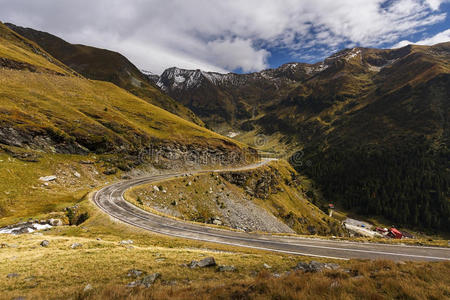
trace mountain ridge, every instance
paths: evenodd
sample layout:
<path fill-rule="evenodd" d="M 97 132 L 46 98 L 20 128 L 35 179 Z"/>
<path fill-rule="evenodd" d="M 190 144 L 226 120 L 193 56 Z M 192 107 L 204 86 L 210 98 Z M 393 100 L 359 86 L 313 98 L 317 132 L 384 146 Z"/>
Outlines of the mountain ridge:
<path fill-rule="evenodd" d="M 30 28 L 25 28 L 9 23 L 5 23 L 9 28 L 39 45 L 54 57 L 87 78 L 91 79 L 111 82 L 139 97 L 151 103 L 180 116 L 199 125 L 204 126 L 203 122 L 198 118 L 189 110 L 163 93 L 154 85 L 152 81 L 124 56 L 117 52 L 79 44 L 72 44 L 58 37 L 46 32 L 40 31 Z"/>

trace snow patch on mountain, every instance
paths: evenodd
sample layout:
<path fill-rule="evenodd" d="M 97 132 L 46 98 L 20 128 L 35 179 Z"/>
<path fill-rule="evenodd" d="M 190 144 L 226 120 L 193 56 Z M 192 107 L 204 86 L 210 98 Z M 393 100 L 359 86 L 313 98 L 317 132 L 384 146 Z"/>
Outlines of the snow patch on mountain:
<path fill-rule="evenodd" d="M 158 76 L 158 75 L 152 72 L 147 70 L 141 69 L 141 71 L 144 75 L 151 76 Z"/>
<path fill-rule="evenodd" d="M 357 48 L 353 48 L 348 54 L 344 56 L 344 58 L 347 62 L 348 61 L 353 58 L 361 54 L 361 50 Z"/>
<path fill-rule="evenodd" d="M 329 58 L 325 59 L 325 62 L 330 61 L 334 61 L 339 59 L 343 59 L 346 61 L 348 61 L 355 57 L 362 55 L 360 54 L 362 53 L 360 48 L 354 48 L 350 49 L 347 49 L 336 53 L 330 56 Z"/>
<path fill-rule="evenodd" d="M 317 65 L 307 66 L 305 68 L 305 73 L 308 75 L 312 75 L 321 72 L 325 70 L 329 67 L 328 65 L 322 62 L 323 63 L 315 64 Z"/>
<path fill-rule="evenodd" d="M 142 74 L 146 76 L 150 81 L 154 83 L 158 82 L 160 76 L 150 71 L 146 70 L 140 70 Z"/>
<path fill-rule="evenodd" d="M 174 76 L 174 81 L 178 84 L 185 82 L 186 79 L 182 76 L 178 75 Z"/>

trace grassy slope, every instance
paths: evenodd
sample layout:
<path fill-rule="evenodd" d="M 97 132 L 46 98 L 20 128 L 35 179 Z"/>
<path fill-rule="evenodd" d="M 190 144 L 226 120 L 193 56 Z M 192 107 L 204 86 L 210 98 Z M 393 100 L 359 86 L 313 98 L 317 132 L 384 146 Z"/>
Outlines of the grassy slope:
<path fill-rule="evenodd" d="M 107 180 L 106 176 L 94 173 L 97 172 L 101 173 L 102 168 L 100 164 L 90 165 L 82 165 L 77 162 L 88 157 L 83 156 L 56 154 L 42 154 L 43 156 L 39 162 L 25 162 L 12 157 L 6 154 L 0 153 L 0 227 L 20 221 L 26 221 L 28 217 L 39 218 L 51 212 L 59 212 L 64 215 L 62 211 L 64 207 L 71 206 L 79 201 L 90 191 L 91 187 L 102 183 Z M 53 175 L 58 176 L 58 180 L 45 186 L 38 179 L 39 177 Z M 74 176 L 75 171 L 81 174 L 80 180 Z"/>
<path fill-rule="evenodd" d="M 78 72 L 87 78 L 91 79 L 111 82 L 122 88 L 127 90 L 144 100 L 180 116 L 185 119 L 197 124 L 203 126 L 203 122 L 191 111 L 182 105 L 163 93 L 156 87 L 125 57 L 119 53 L 108 50 L 82 45 L 77 45 L 71 44 L 57 37 L 47 33 L 27 28 L 16 26 L 12 24 L 6 24 L 12 29 L 23 36 L 35 42 L 57 59 Z"/>
<path fill-rule="evenodd" d="M 0 56 L 19 62 L 24 62 L 33 66 L 45 68 L 42 72 L 36 73 L 6 69 L 1 70 L 1 87 L 2 115 L 0 120 L 7 125 L 13 124 L 20 129 L 28 130 L 48 129 L 55 131 L 64 139 L 74 138 L 81 141 L 98 138 L 105 139 L 109 142 L 123 144 L 147 143 L 152 138 L 186 141 L 203 141 L 208 138 L 208 143 L 216 143 L 227 139 L 174 115 L 143 100 L 110 83 L 90 80 L 69 75 L 74 72 L 60 63 L 35 44 L 19 35 L 0 23 L 0 36 L 2 43 L 0 50 Z M 47 70 L 51 70 L 68 76 L 58 76 L 51 74 L 45 74 Z"/>
<path fill-rule="evenodd" d="M 15 123 L 21 121 L 21 127 L 38 128 L 57 128 L 70 136 L 76 137 L 80 140 L 87 139 L 91 136 L 104 137 L 112 141 L 127 144 L 131 147 L 137 140 L 141 143 L 149 142 L 152 137 L 162 139 L 180 140 L 184 142 L 211 139 L 207 142 L 224 140 L 221 136 L 185 120 L 142 100 L 110 83 L 98 81 L 93 81 L 81 78 L 24 72 L 2 69 L 0 73 L 2 110 L 4 112 L 1 117 L 3 121 Z"/>
<path fill-rule="evenodd" d="M 26 136 L 26 142 L 21 145 L 22 148 L 32 147 L 39 152 L 11 147 L 13 152 L 27 152 L 41 157 L 38 162 L 25 162 L 5 154 L 1 154 L 0 171 L 0 207 L 1 225 L 21 218 L 37 216 L 49 213 L 79 200 L 90 187 L 91 179 L 98 184 L 106 182 L 109 178 L 94 173 L 101 173 L 109 166 L 100 157 L 94 169 L 84 172 L 87 167 L 78 163 L 84 157 L 66 154 L 51 154 L 60 145 L 78 144 L 94 152 L 137 152 L 144 147 L 166 142 L 223 148 L 240 151 L 243 146 L 208 130 L 185 120 L 145 101 L 110 83 L 85 79 L 53 58 L 38 46 L 0 24 L 0 57 L 28 64 L 37 69 L 30 73 L 29 69 L 17 70 L 0 68 L 0 131 L 4 131 L 3 139 L 14 144 L 13 135 L 8 131 L 11 127 L 20 136 Z M 56 174 L 62 179 L 44 188 L 38 177 Z M 73 174 L 76 170 L 83 175 L 80 179 L 76 179 Z M 64 182 L 65 177 L 70 177 L 69 183 Z M 65 147 L 62 152 L 72 152 Z M 39 153 L 43 150 L 49 153 Z"/>
<path fill-rule="evenodd" d="M 34 43 L 25 39 L 5 26 L 0 21 L 0 57 L 33 65 L 37 67 L 49 70 L 63 74 L 69 74 L 74 72 L 56 60 Z"/>

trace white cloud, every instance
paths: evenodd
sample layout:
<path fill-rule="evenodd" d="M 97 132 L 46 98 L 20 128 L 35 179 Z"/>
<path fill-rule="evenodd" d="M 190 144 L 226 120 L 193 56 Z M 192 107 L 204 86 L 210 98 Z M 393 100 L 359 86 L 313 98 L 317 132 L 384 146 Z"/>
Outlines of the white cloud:
<path fill-rule="evenodd" d="M 450 29 L 448 29 L 435 35 L 429 38 L 424 39 L 416 42 L 412 42 L 407 40 L 403 40 L 394 45 L 392 48 L 399 48 L 410 44 L 423 45 L 432 45 L 445 42 L 449 42 L 450 40 Z"/>
<path fill-rule="evenodd" d="M 431 9 L 435 10 L 439 9 L 439 8 L 441 4 L 446 2 L 450 2 L 450 0 L 425 0 L 425 1 L 429 6 Z"/>
<path fill-rule="evenodd" d="M 173 66 L 221 71 L 226 71 L 241 68 L 245 71 L 253 71 L 266 68 L 270 53 L 264 49 L 283 48 L 296 57 L 310 57 L 316 51 L 320 57 L 343 44 L 348 45 L 376 46 L 388 43 L 394 43 L 412 33 L 422 32 L 428 26 L 445 20 L 447 14 L 439 10 L 440 4 L 448 0 L 398 0 L 390 2 L 383 0 L 320 0 L 310 1 L 288 0 L 237 0 L 221 1 L 199 0 L 127 0 L 77 0 L 42 0 L 38 1 L 20 0 L 0 0 L 0 19 L 6 21 L 50 32 L 74 43 L 82 43 L 119 51 L 140 67 L 160 73 L 163 69 Z"/>
<path fill-rule="evenodd" d="M 260 70 L 267 67 L 267 59 L 270 54 L 269 52 L 263 49 L 259 50 L 254 49 L 250 40 L 235 39 L 233 40 L 217 40 L 208 42 L 206 49 L 211 53 L 212 60 L 218 64 L 232 70 L 234 69 L 241 68 L 245 72 L 256 70 Z"/>

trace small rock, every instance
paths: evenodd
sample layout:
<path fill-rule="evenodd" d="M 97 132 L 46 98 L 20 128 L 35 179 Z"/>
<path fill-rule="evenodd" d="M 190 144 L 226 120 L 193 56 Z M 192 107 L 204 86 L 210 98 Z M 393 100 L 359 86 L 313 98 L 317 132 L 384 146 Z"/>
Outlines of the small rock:
<path fill-rule="evenodd" d="M 315 235 L 317 232 L 316 228 L 315 227 L 310 225 L 310 226 L 307 227 L 307 229 L 311 235 Z"/>
<path fill-rule="evenodd" d="M 130 269 L 128 272 L 127 276 L 130 277 L 136 278 L 139 277 L 145 273 L 144 271 L 136 269 Z"/>
<path fill-rule="evenodd" d="M 159 273 L 155 273 L 148 275 L 141 279 L 142 280 L 137 280 L 129 283 L 127 286 L 133 288 L 131 287 L 143 286 L 147 288 L 151 286 L 155 281 L 161 277 L 161 274 Z"/>
<path fill-rule="evenodd" d="M 78 178 L 82 177 L 81 176 L 81 174 L 77 172 L 74 172 L 74 176 Z"/>
<path fill-rule="evenodd" d="M 235 267 L 231 265 L 232 266 L 219 266 L 217 270 L 219 272 L 235 272 L 236 270 L 236 268 Z"/>
<path fill-rule="evenodd" d="M 208 257 L 198 261 L 190 261 L 192 262 L 188 265 L 191 269 L 192 268 L 200 267 L 200 268 L 216 266 L 216 263 L 214 258 L 212 257 Z"/>
<path fill-rule="evenodd" d="M 219 217 L 214 217 L 212 223 L 216 225 L 222 225 L 223 223 Z"/>
<path fill-rule="evenodd" d="M 75 249 L 83 247 L 82 246 L 82 244 L 80 243 L 74 243 L 71 245 L 71 249 Z"/>
<path fill-rule="evenodd" d="M 26 278 L 23 280 L 26 282 L 31 282 L 36 280 L 36 277 L 32 276 L 30 276 Z"/>
<path fill-rule="evenodd" d="M 55 219 L 51 218 L 53 219 L 49 219 L 48 223 L 53 226 L 62 226 L 63 224 L 62 220 L 60 219 Z"/>
<path fill-rule="evenodd" d="M 316 261 L 312 261 L 309 263 L 303 262 L 299 262 L 294 268 L 294 270 L 300 270 L 313 273 L 321 271 L 325 269 L 331 270 L 335 270 L 340 268 L 340 266 L 336 264 L 332 263 L 321 263 Z"/>
<path fill-rule="evenodd" d="M 39 178 L 40 181 L 49 182 L 49 181 L 53 181 L 57 179 L 57 176 L 53 175 L 49 175 L 51 176 L 44 176 Z"/>
<path fill-rule="evenodd" d="M 197 265 L 202 268 L 205 267 L 217 266 L 216 265 L 216 263 L 214 257 L 208 257 L 199 261 Z"/>
<path fill-rule="evenodd" d="M 128 282 L 127 287 L 132 288 L 133 288 L 139 285 L 139 281 L 134 281 L 129 283 Z"/>
<path fill-rule="evenodd" d="M 103 172 L 103 174 L 108 175 L 113 175 L 117 173 L 117 169 L 113 168 L 110 168 L 106 170 Z"/>
<path fill-rule="evenodd" d="M 44 247 L 48 247 L 49 245 L 49 241 L 47 240 L 43 240 L 40 244 L 40 246 Z"/>
<path fill-rule="evenodd" d="M 17 273 L 9 273 L 8 275 L 7 273 L 7 278 L 15 278 L 21 276 Z"/>
<path fill-rule="evenodd" d="M 87 284 L 83 290 L 84 293 L 88 292 L 92 290 L 93 290 L 93 288 L 91 284 Z"/>
<path fill-rule="evenodd" d="M 160 190 L 157 186 L 153 186 L 153 190 L 157 192 L 161 191 Z"/>
<path fill-rule="evenodd" d="M 159 273 L 154 273 L 146 276 L 142 279 L 140 284 L 146 287 L 147 288 L 151 286 L 157 279 L 161 277 L 161 274 Z"/>
<path fill-rule="evenodd" d="M 273 268 L 269 265 L 265 263 L 264 262 L 263 267 L 267 269 L 270 269 Z"/>
<path fill-rule="evenodd" d="M 192 182 L 190 180 L 188 183 L 188 186 L 191 186 L 192 184 Z"/>
<path fill-rule="evenodd" d="M 133 240 L 123 240 L 119 242 L 119 244 L 124 245 L 126 245 L 133 244 Z"/>

